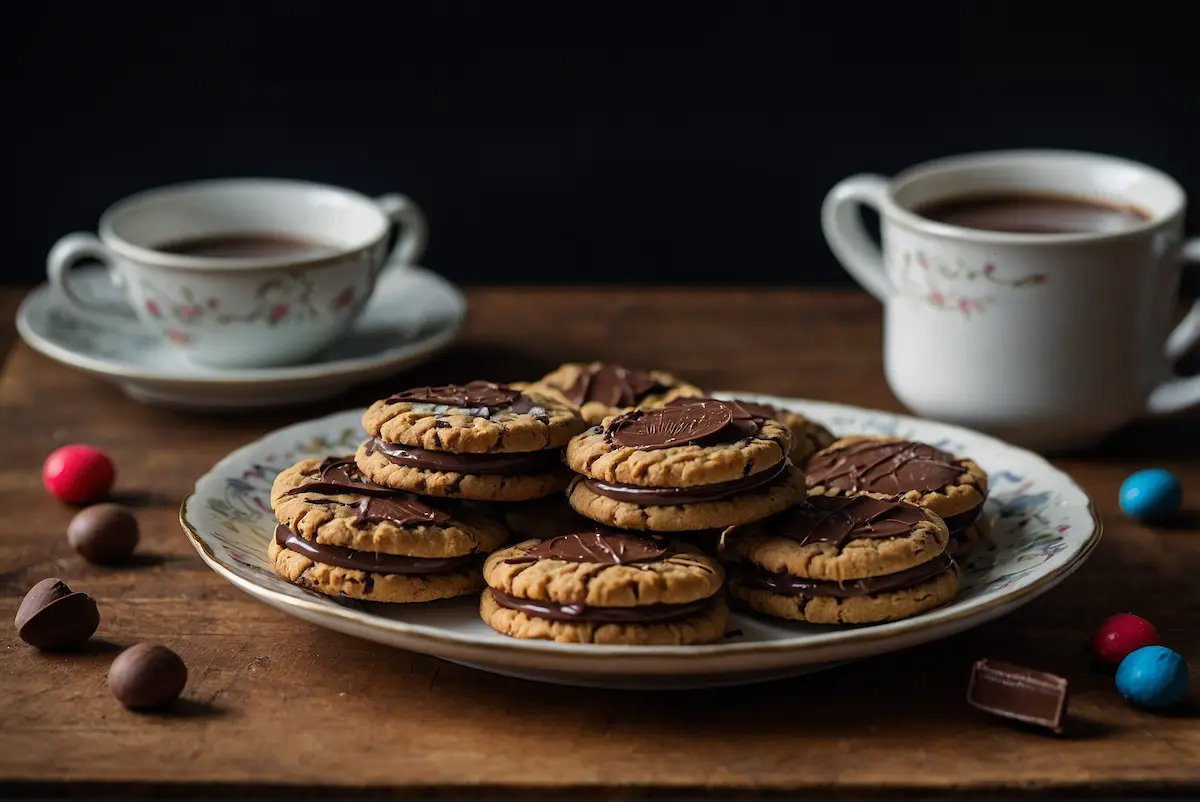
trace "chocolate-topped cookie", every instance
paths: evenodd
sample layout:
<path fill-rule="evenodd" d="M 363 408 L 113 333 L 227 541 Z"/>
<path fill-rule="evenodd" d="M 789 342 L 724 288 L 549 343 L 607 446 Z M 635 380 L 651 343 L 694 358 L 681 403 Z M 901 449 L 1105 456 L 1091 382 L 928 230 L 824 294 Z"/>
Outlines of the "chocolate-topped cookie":
<path fill-rule="evenodd" d="M 561 464 L 561 449 L 571 437 L 587 426 L 573 409 L 561 400 L 529 390 L 523 391 L 488 382 L 474 382 L 464 385 L 413 388 L 374 403 L 363 416 L 363 425 L 369 436 L 354 457 L 359 468 L 372 482 L 423 495 L 481 500 L 510 501 L 534 499 L 563 489 L 568 477 Z"/>
<path fill-rule="evenodd" d="M 271 501 L 278 523 L 267 550 L 276 572 L 293 583 L 327 595 L 385 602 L 420 602 L 472 593 L 481 587 L 480 567 L 482 556 L 500 546 L 509 537 L 504 525 L 483 513 L 454 502 L 423 499 L 374 484 L 364 477 L 350 458 L 306 459 L 280 473 L 272 486 Z"/>
<path fill-rule="evenodd" d="M 488 586 L 481 599 L 480 615 L 491 627 L 512 637 L 582 643 L 644 645 L 692 644 L 714 641 L 723 635 L 729 611 L 719 594 L 725 575 L 720 565 L 689 544 L 663 538 L 615 530 L 590 524 L 548 539 L 526 541 L 494 553 L 485 561 L 484 576 Z"/>
<path fill-rule="evenodd" d="M 779 514 L 750 525 L 726 530 L 721 554 L 730 571 L 730 595 L 753 609 L 773 616 L 816 623 L 872 623 L 907 617 L 951 601 L 958 590 L 958 568 L 945 550 L 950 536 L 943 521 L 929 509 L 885 497 L 862 495 L 850 497 L 814 496 Z"/>
<path fill-rule="evenodd" d="M 787 460 L 791 437 L 782 423 L 756 416 L 737 403 L 703 399 L 651 410 L 635 410 L 616 416 L 572 439 L 566 450 L 567 465 L 580 474 L 567 491 L 573 509 L 594 520 L 624 529 L 677 532 L 718 528 L 760 519 L 789 506 L 805 494 L 802 476 Z"/>
<path fill-rule="evenodd" d="M 832 444 L 836 438 L 827 428 L 799 413 L 762 403 L 739 400 L 735 402 L 752 414 L 783 423 L 789 429 L 792 444 L 789 458 L 795 466 L 803 468 L 814 454 Z"/>
<path fill-rule="evenodd" d="M 557 395 L 576 408 L 587 423 L 601 423 L 605 418 L 636 408 L 656 408 L 677 397 L 703 395 L 701 390 L 663 371 L 638 369 L 602 362 L 586 363 L 566 363 L 530 385 L 531 389 Z"/>
<path fill-rule="evenodd" d="M 849 496 L 863 494 L 887 496 L 927 507 L 944 519 L 953 539 L 958 539 L 981 516 L 988 491 L 988 475 L 971 459 L 956 456 L 924 443 L 883 436 L 850 436 L 838 440 L 812 457 L 804 468 L 810 495 Z"/>

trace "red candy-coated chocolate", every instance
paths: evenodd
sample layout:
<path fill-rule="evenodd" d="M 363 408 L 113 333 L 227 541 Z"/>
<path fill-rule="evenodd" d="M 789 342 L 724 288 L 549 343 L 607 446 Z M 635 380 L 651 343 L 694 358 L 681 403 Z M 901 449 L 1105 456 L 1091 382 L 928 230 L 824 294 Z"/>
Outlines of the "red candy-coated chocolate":
<path fill-rule="evenodd" d="M 98 449 L 85 445 L 76 444 L 61 447 L 49 455 L 43 466 L 43 481 L 46 488 L 59 499 L 67 503 L 82 504 L 97 500 L 105 496 L 113 486 L 116 472 L 112 461 Z"/>
<path fill-rule="evenodd" d="M 1144 647 L 1160 644 L 1160 635 L 1151 623 L 1140 617 L 1132 614 L 1123 613 L 1112 616 L 1104 621 L 1095 631 L 1092 638 L 1092 648 L 1097 657 L 1103 661 L 1117 665 L 1130 653 Z"/>

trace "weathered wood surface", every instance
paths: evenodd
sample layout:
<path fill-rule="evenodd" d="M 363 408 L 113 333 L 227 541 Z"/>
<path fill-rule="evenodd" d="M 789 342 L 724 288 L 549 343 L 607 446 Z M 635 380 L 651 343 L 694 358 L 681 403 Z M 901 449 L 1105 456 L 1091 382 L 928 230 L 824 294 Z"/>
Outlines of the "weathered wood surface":
<path fill-rule="evenodd" d="M 10 623 L 23 592 L 43 576 L 59 576 L 98 599 L 104 620 L 90 654 L 45 657 L 22 645 L 8 623 L 0 631 L 0 794 L 78 790 L 246 792 L 297 785 L 311 789 L 562 793 L 562 798 L 669 791 L 794 791 L 862 794 L 947 791 L 1200 792 L 1200 714 L 1194 701 L 1170 716 L 1138 712 L 1119 699 L 1109 675 L 1092 667 L 1084 644 L 1093 625 L 1111 613 L 1130 609 L 1150 618 L 1200 673 L 1200 463 L 1200 417 L 1138 423 L 1093 453 L 1056 461 L 1092 494 L 1105 520 L 1106 536 L 1091 561 L 1064 585 L 1011 616 L 948 640 L 796 680 L 726 690 L 648 694 L 544 686 L 486 674 L 327 632 L 256 603 L 203 566 L 178 529 L 177 508 L 195 479 L 228 451 L 282 425 L 367 402 L 398 385 L 383 382 L 322 405 L 233 417 L 189 415 L 143 407 L 107 385 L 67 369 L 18 344 L 8 354 L 0 385 L 0 619 Z M 398 380 L 403 385 L 487 377 L 506 381 L 534 376 L 566 359 L 594 358 L 669 368 L 704 386 L 826 399 L 885 409 L 900 409 L 882 381 L 879 307 L 863 294 L 835 291 L 475 289 L 467 335 L 445 358 Z M 103 447 L 120 465 L 119 491 L 138 507 L 144 533 L 140 565 L 114 569 L 91 567 L 71 552 L 63 534 L 72 513 L 41 490 L 39 464 L 55 446 L 77 440 Z M 1072 682 L 1072 710 L 1083 724 L 1067 737 L 1053 738 L 988 720 L 963 702 L 970 664 L 980 656 L 1002 657 L 1066 674 Z M 185 703 L 171 716 L 125 713 L 106 692 L 105 673 L 115 649 L 148 638 L 178 649 L 192 671 Z M 1116 508 L 1117 486 L 1131 470 L 1149 465 L 1173 468 L 1183 479 L 1192 514 L 1169 528 L 1149 528 L 1122 519 Z M 7 289 L 0 298 L 7 322 L 20 292 Z M 0 325 L 0 354 L 12 333 Z"/>

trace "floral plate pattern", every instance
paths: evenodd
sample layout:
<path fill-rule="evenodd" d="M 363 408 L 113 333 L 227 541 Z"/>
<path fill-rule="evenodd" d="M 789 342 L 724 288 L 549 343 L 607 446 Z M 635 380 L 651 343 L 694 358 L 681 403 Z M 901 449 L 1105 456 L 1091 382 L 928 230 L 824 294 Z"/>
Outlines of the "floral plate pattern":
<path fill-rule="evenodd" d="M 298 617 L 335 630 L 497 673 L 563 684 L 631 688 L 684 688 L 738 684 L 810 672 L 837 663 L 904 648 L 950 635 L 1001 616 L 1052 588 L 1080 566 L 1098 543 L 1102 529 L 1087 495 L 1067 476 L 1036 455 L 975 432 L 940 423 L 835 404 L 739 393 L 734 396 L 796 410 L 827 425 L 837 434 L 866 433 L 902 436 L 974 458 L 990 473 L 991 490 L 985 513 L 992 524 L 991 540 L 964 563 L 962 588 L 954 603 L 910 619 L 878 625 L 830 627 L 788 623 L 735 612 L 725 642 L 700 646 L 630 647 L 561 644 L 510 639 L 493 632 L 479 619 L 475 597 L 421 605 L 385 605 L 327 598 L 277 578 L 266 558 L 266 547 L 274 527 L 268 492 L 276 473 L 299 459 L 351 453 L 364 436 L 358 422 L 362 411 L 353 410 L 281 429 L 230 454 L 201 479 L 181 508 L 181 522 L 195 548 L 215 571 L 253 596 Z"/>

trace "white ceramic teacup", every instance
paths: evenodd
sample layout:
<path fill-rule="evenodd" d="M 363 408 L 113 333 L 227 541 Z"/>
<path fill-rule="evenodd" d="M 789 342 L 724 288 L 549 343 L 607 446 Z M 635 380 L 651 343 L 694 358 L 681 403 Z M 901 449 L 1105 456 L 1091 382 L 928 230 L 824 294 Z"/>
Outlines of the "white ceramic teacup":
<path fill-rule="evenodd" d="M 405 196 L 392 194 L 373 200 L 347 189 L 282 179 L 225 179 L 195 182 L 146 191 L 117 202 L 102 215 L 97 235 L 72 233 L 59 240 L 48 254 L 48 280 L 81 315 L 106 326 L 136 326 L 129 318 L 91 303 L 71 288 L 70 267 L 84 260 L 104 262 L 114 283 L 124 291 L 141 325 L 177 346 L 188 360 L 198 365 L 222 368 L 275 366 L 296 363 L 315 354 L 342 334 L 362 311 L 373 290 L 378 271 L 393 260 L 408 265 L 420 258 L 426 245 L 426 221 L 419 207 Z M 237 256 L 171 247 L 183 243 L 218 242 L 232 237 L 257 238 L 299 245 L 289 252 L 242 252 Z M 402 229 L 391 260 L 386 252 L 392 226 L 398 224 Z"/>
<path fill-rule="evenodd" d="M 825 198 L 821 222 L 830 247 L 853 277 L 885 304 L 885 366 L 888 383 L 899 400 L 918 415 L 975 427 L 1031 448 L 1053 450 L 1086 446 L 1145 413 L 1167 413 L 1200 403 L 1200 379 L 1172 376 L 1172 363 L 1200 339 L 1200 301 L 1172 331 L 1183 260 L 1200 261 L 1200 240 L 1184 242 L 1185 193 L 1174 180 L 1153 168 L 1114 157 L 1063 151 L 1008 151 L 952 157 L 916 166 L 891 179 L 876 175 L 856 175 L 837 184 Z M 990 194 L 1039 193 L 1090 199 L 1140 209 L 1146 218 L 1121 230 L 1080 233 L 1014 233 L 949 225 L 913 213 L 937 201 Z M 862 204 L 879 211 L 882 221 L 882 251 L 869 236 L 859 214 Z"/>

